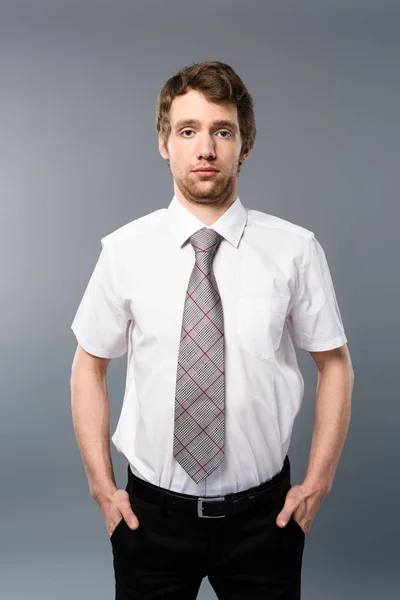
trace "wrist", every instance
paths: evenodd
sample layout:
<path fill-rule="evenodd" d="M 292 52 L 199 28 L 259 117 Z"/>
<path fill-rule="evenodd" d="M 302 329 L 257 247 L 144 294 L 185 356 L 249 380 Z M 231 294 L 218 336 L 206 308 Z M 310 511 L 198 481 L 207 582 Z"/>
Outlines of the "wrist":
<path fill-rule="evenodd" d="M 111 498 L 118 488 L 115 484 L 110 484 L 103 486 L 94 488 L 90 490 L 93 498 L 101 508 L 104 504 L 108 504 L 111 502 Z"/>
<path fill-rule="evenodd" d="M 323 499 L 330 493 L 332 486 L 332 482 L 324 480 L 319 479 L 319 480 L 312 479 L 306 477 L 301 485 L 303 490 L 307 496 L 316 496 Z"/>

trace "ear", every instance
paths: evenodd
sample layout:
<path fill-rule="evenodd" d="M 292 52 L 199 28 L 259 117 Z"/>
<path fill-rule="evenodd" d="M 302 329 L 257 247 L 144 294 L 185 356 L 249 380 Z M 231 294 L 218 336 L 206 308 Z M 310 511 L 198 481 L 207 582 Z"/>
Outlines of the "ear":
<path fill-rule="evenodd" d="M 240 162 L 242 163 L 247 159 L 251 152 L 251 148 L 252 150 L 251 146 L 250 148 L 245 149 L 242 153 L 240 157 Z"/>
<path fill-rule="evenodd" d="M 158 139 L 159 151 L 161 155 L 164 159 L 169 159 L 169 154 L 167 149 L 165 146 L 163 138 L 161 132 L 159 132 L 158 135 Z"/>

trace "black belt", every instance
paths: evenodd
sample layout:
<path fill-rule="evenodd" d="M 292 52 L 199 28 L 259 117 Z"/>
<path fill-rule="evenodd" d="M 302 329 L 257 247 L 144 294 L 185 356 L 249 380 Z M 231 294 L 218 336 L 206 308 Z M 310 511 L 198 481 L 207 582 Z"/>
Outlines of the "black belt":
<path fill-rule="evenodd" d="M 290 464 L 286 455 L 282 470 L 269 480 L 257 486 L 241 492 L 228 494 L 224 496 L 215 496 L 201 497 L 178 493 L 154 485 L 133 474 L 128 464 L 128 482 L 125 490 L 138 497 L 158 505 L 163 510 L 170 509 L 208 518 L 222 517 L 247 510 L 255 506 L 276 500 L 290 488 Z"/>

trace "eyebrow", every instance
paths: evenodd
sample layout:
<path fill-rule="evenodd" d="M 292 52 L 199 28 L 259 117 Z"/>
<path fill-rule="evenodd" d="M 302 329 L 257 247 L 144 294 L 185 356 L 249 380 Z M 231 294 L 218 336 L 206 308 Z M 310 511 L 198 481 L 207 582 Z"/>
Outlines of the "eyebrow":
<path fill-rule="evenodd" d="M 200 121 L 196 119 L 182 119 L 177 121 L 174 128 L 176 131 L 186 126 L 196 126 L 200 125 Z M 227 127 L 233 129 L 236 133 L 238 130 L 237 125 L 233 122 L 229 120 L 217 120 L 212 123 L 212 127 Z"/>

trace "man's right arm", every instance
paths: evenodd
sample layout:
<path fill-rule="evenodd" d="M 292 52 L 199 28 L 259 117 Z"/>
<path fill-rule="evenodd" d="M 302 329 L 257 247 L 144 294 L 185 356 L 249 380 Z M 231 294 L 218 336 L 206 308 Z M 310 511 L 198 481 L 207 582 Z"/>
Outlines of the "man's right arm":
<path fill-rule="evenodd" d="M 131 529 L 136 529 L 139 525 L 138 518 L 132 510 L 127 490 L 118 489 L 115 482 L 110 449 L 110 433 L 109 402 L 106 377 L 108 365 L 111 359 L 100 358 L 88 353 L 78 344 L 71 371 L 71 402 L 73 423 L 78 444 L 88 479 L 90 492 L 100 508 L 105 520 L 109 537 L 122 517 Z"/>
<path fill-rule="evenodd" d="M 111 497 L 117 489 L 112 464 L 110 448 L 110 433 L 109 400 L 107 390 L 107 370 L 110 359 L 100 358 L 88 353 L 78 344 L 71 370 L 71 400 L 72 416 L 75 433 L 87 476 L 90 492 L 102 510 L 109 504 Z"/>

